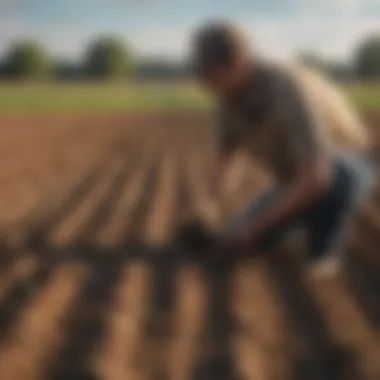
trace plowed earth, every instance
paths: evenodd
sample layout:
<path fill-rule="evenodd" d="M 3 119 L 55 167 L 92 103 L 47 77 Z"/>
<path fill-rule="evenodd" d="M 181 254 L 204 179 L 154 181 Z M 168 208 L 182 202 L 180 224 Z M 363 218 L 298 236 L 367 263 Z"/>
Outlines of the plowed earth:
<path fill-rule="evenodd" d="M 379 380 L 380 375 L 380 194 L 377 188 L 370 203 L 361 211 L 350 240 L 344 274 L 328 279 L 307 277 L 289 257 L 280 255 L 266 260 L 255 256 L 238 264 L 231 274 L 210 277 L 191 261 L 182 260 L 181 246 L 173 250 L 169 245 L 174 229 L 194 212 L 199 201 L 209 153 L 207 135 L 209 120 L 203 115 L 164 115 L 150 116 L 10 116 L 1 118 L 0 213 L 1 238 L 0 259 L 0 380 L 109 380 L 156 379 L 185 380 L 190 379 L 315 380 Z M 259 189 L 266 181 L 264 173 L 239 157 L 225 186 L 225 217 L 251 193 Z M 369 121 L 375 132 L 380 119 L 375 117 Z"/>

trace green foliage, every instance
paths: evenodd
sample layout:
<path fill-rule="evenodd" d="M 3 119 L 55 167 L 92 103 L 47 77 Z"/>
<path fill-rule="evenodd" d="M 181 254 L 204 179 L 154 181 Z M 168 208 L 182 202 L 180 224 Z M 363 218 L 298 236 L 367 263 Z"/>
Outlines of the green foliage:
<path fill-rule="evenodd" d="M 59 81 L 71 81 L 78 80 L 82 79 L 84 73 L 83 72 L 83 68 L 80 64 L 66 60 L 59 60 L 54 63 L 54 78 Z"/>
<path fill-rule="evenodd" d="M 140 79 L 176 79 L 187 78 L 190 76 L 190 72 L 186 64 L 179 62 L 156 58 L 157 59 L 146 59 L 140 62 L 136 62 L 136 65 L 133 74 L 135 78 Z"/>
<path fill-rule="evenodd" d="M 361 77 L 359 78 L 367 79 L 380 78 L 380 34 L 369 37 L 360 44 L 357 50 L 355 58 L 355 69 L 356 73 Z"/>
<path fill-rule="evenodd" d="M 301 51 L 298 55 L 297 57 L 298 61 L 302 63 L 304 65 L 312 69 L 320 71 L 325 71 L 326 67 L 326 64 L 324 60 L 319 56 L 315 53 L 311 51 Z"/>
<path fill-rule="evenodd" d="M 328 76 L 329 76 L 335 80 L 341 82 L 349 81 L 353 78 L 354 74 L 352 68 L 348 65 L 344 63 L 340 62 L 330 61 L 325 64 L 326 68 L 326 72 Z"/>
<path fill-rule="evenodd" d="M 48 77 L 51 73 L 52 66 L 49 58 L 43 47 L 37 42 L 30 40 L 22 40 L 15 43 L 8 52 L 2 66 L 2 74 L 8 77 L 11 77 L 19 79 L 26 79 L 30 80 L 37 79 L 42 79 Z"/>
<path fill-rule="evenodd" d="M 88 48 L 85 55 L 84 70 L 85 74 L 92 78 L 101 79 L 116 79 L 125 78 L 131 73 L 132 60 L 127 49 L 121 40 L 116 37 L 102 37 L 92 42 Z"/>
<path fill-rule="evenodd" d="M 303 51 L 298 54 L 298 61 L 304 65 L 312 69 L 320 72 L 334 80 L 342 82 L 352 79 L 353 75 L 351 67 L 345 63 L 334 61 L 328 60 L 320 56 L 316 53 L 311 51 Z"/>

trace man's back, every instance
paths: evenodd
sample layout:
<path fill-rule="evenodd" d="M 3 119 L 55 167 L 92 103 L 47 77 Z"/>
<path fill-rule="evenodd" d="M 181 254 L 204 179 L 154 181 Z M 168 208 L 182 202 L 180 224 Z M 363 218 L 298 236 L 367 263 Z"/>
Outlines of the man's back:
<path fill-rule="evenodd" d="M 310 97 L 310 101 L 323 119 L 324 123 L 325 132 L 332 146 L 336 148 L 346 149 L 355 152 L 359 152 L 367 149 L 369 144 L 369 134 L 356 112 L 345 99 L 341 91 L 338 90 L 336 86 L 327 79 L 309 69 L 299 66 L 293 70 L 294 75 L 299 81 L 301 86 L 305 89 L 305 93 Z"/>
<path fill-rule="evenodd" d="M 222 144 L 231 144 L 232 140 L 238 148 L 245 148 L 279 179 L 287 181 L 293 177 L 297 162 L 296 151 L 301 150 L 307 150 L 309 137 L 305 135 L 304 126 L 309 124 L 315 136 L 310 137 L 321 140 L 321 146 L 330 154 L 342 150 L 361 153 L 367 149 L 369 142 L 368 133 L 355 113 L 345 101 L 343 97 L 334 86 L 321 76 L 301 66 L 293 65 L 275 65 L 264 62 L 258 65 L 248 82 L 241 91 L 233 96 L 221 105 L 219 128 L 217 132 Z"/>

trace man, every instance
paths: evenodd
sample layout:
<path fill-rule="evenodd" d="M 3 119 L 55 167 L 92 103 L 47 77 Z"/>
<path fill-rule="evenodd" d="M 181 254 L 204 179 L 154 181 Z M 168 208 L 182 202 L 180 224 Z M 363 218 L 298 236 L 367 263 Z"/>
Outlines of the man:
<path fill-rule="evenodd" d="M 329 83 L 305 68 L 271 63 L 251 53 L 241 33 L 229 23 L 216 22 L 202 26 L 195 34 L 193 41 L 192 63 L 200 82 L 215 96 L 219 106 L 215 137 L 218 154 L 209 187 L 209 196 L 216 201 L 218 197 L 221 180 L 232 153 L 237 149 L 244 148 L 273 175 L 275 181 L 273 186 L 252 200 L 227 223 L 220 236 L 221 247 L 232 249 L 247 246 L 253 247 L 261 251 L 271 251 L 296 225 L 305 227 L 308 234 L 308 246 L 312 261 L 320 263 L 319 267 L 329 267 L 325 263 L 338 260 L 324 260 L 333 257 L 330 253 L 337 252 L 337 243 L 341 242 L 348 219 L 367 197 L 372 185 L 372 174 L 368 156 L 370 145 L 367 132 L 336 90 Z"/>

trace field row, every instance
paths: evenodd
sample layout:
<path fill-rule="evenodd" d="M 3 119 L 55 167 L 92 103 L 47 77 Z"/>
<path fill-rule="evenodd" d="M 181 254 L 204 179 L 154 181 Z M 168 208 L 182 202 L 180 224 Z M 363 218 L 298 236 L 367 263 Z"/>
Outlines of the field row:
<path fill-rule="evenodd" d="M 1 205 L 2 242 L 0 256 L 0 371 L 4 380 L 71 379 L 189 379 L 232 378 L 273 380 L 278 379 L 352 379 L 375 380 L 380 377 L 380 342 L 378 333 L 380 314 L 377 300 L 380 294 L 378 247 L 380 219 L 378 192 L 374 196 L 371 208 L 363 209 L 350 244 L 345 275 L 327 281 L 305 275 L 288 255 L 278 255 L 269 259 L 258 256 L 237 264 L 234 270 L 211 272 L 189 259 L 183 246 L 171 244 L 174 230 L 202 204 L 202 185 L 207 175 L 208 150 L 207 139 L 208 123 L 203 117 L 164 116 L 153 118 L 79 118 L 53 128 L 41 125 L 39 136 L 31 134 L 28 123 L 9 132 L 4 141 L 14 142 L 15 149 L 26 154 L 8 155 L 0 172 L 2 198 L 8 193 L 8 201 Z M 253 191 L 258 190 L 267 179 L 253 165 L 248 171 L 256 176 L 246 174 L 248 162 L 238 156 L 225 187 L 225 218 Z"/>

